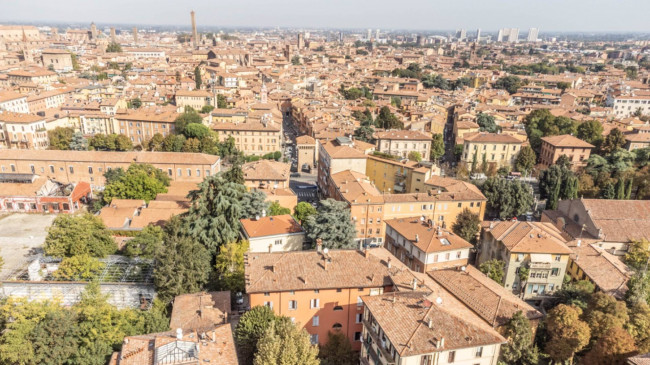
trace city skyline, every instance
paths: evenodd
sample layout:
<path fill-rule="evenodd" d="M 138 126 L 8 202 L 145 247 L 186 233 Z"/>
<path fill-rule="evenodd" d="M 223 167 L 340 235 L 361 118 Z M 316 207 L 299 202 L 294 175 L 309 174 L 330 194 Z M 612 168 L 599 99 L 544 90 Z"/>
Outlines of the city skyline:
<path fill-rule="evenodd" d="M 627 0 L 621 2 L 635 7 L 636 11 L 628 12 L 629 6 L 611 7 L 611 2 L 600 0 L 593 1 L 577 0 L 569 3 L 559 0 L 553 0 L 541 3 L 526 0 L 513 3 L 497 0 L 478 2 L 471 0 L 462 0 L 452 3 L 420 0 L 410 3 L 408 8 L 399 8 L 387 0 L 346 2 L 340 0 L 300 2 L 293 0 L 284 0 L 273 2 L 264 2 L 257 0 L 246 0 L 231 4 L 220 4 L 203 0 L 180 5 L 168 0 L 156 1 L 148 0 L 133 2 L 118 0 L 108 3 L 89 2 L 78 0 L 67 0 L 55 4 L 44 0 L 29 0 L 3 4 L 4 11 L 0 18 L 0 22 L 68 23 L 127 24 L 150 26 L 178 26 L 190 28 L 190 10 L 196 11 L 198 28 L 221 27 L 260 27 L 354 29 L 373 28 L 428 31 L 481 28 L 488 33 L 503 28 L 539 28 L 543 32 L 588 32 L 592 33 L 649 32 L 650 28 L 644 15 L 650 12 L 650 2 Z M 62 6 L 75 9 L 74 13 L 58 12 Z M 611 20 L 624 17 L 626 22 L 614 22 Z"/>

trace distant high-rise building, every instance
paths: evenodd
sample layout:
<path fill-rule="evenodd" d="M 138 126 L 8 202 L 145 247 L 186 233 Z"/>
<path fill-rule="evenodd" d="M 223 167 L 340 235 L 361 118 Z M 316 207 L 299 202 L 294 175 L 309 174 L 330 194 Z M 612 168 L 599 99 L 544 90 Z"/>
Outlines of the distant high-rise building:
<path fill-rule="evenodd" d="M 380 37 L 380 29 L 376 29 L 375 35 L 375 39 L 378 40 Z"/>
<path fill-rule="evenodd" d="M 499 42 L 509 42 L 514 43 L 518 42 L 519 34 L 519 29 L 517 28 L 504 28 L 499 30 L 497 38 L 498 43 Z"/>
<path fill-rule="evenodd" d="M 538 37 L 539 33 L 539 29 L 537 28 L 530 28 L 528 33 L 527 40 L 529 42 L 537 42 Z"/>
<path fill-rule="evenodd" d="M 368 29 L 367 32 L 367 40 L 370 40 L 372 36 L 372 29 Z"/>
<path fill-rule="evenodd" d="M 423 46 L 424 44 L 424 39 L 422 35 L 420 34 L 418 34 L 416 38 L 416 44 L 419 46 Z"/>
<path fill-rule="evenodd" d="M 467 37 L 466 34 L 466 30 L 464 29 L 459 29 L 456 34 L 456 39 L 457 37 L 458 41 L 465 41 Z"/>
<path fill-rule="evenodd" d="M 298 36 L 298 44 L 297 46 L 299 50 L 304 48 L 305 44 L 304 39 L 304 35 L 301 33 L 299 33 Z"/>
<path fill-rule="evenodd" d="M 117 43 L 116 38 L 116 32 L 115 27 L 111 27 L 110 30 L 110 32 L 111 42 L 116 43 Z"/>
<path fill-rule="evenodd" d="M 138 42 L 138 32 L 137 27 L 133 27 L 133 34 L 134 44 L 137 44 Z"/>
<path fill-rule="evenodd" d="M 193 49 L 198 47 L 198 42 L 199 42 L 196 24 L 195 17 L 195 13 L 192 9 L 191 14 L 192 34 Z"/>
<path fill-rule="evenodd" d="M 481 34 L 481 30 L 482 29 L 478 28 L 476 34 L 476 43 L 479 43 L 480 42 Z"/>
<path fill-rule="evenodd" d="M 92 22 L 91 25 L 91 36 L 93 40 L 96 40 L 98 34 L 97 33 L 97 28 L 94 22 Z"/>
<path fill-rule="evenodd" d="M 339 34 L 339 43 L 343 44 L 343 32 L 340 31 Z"/>

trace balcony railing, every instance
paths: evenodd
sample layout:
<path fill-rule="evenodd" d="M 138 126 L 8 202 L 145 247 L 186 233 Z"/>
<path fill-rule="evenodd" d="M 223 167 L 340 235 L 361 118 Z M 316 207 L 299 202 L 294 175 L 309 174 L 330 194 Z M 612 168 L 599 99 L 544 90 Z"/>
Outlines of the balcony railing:
<path fill-rule="evenodd" d="M 530 269 L 550 269 L 551 267 L 551 263 L 549 262 L 530 262 Z"/>

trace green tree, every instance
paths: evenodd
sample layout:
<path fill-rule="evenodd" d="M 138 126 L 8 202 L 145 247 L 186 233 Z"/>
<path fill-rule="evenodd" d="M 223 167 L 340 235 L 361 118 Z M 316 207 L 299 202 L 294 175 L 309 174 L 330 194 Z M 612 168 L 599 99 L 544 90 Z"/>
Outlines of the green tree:
<path fill-rule="evenodd" d="M 602 365 L 621 365 L 626 364 L 626 359 L 635 354 L 637 349 L 635 345 L 634 340 L 627 331 L 619 327 L 615 327 L 610 329 L 598 340 L 590 351 L 586 355 L 583 360 L 585 364 Z"/>
<path fill-rule="evenodd" d="M 538 364 L 539 358 L 539 353 L 537 348 L 533 343 L 533 333 L 530 322 L 523 314 L 522 311 L 517 311 L 508 321 L 505 325 L 503 335 L 508 341 L 501 349 L 499 360 L 509 365 L 534 365 Z"/>
<path fill-rule="evenodd" d="M 241 200 L 241 204 L 242 208 L 241 218 L 253 218 L 257 216 L 262 217 L 262 211 L 269 212 L 269 204 L 266 200 L 266 194 L 262 191 L 256 190 L 252 190 L 244 194 Z"/>
<path fill-rule="evenodd" d="M 221 94 L 218 94 L 217 97 L 217 107 L 221 109 L 226 109 L 227 107 L 227 100 L 225 96 Z"/>
<path fill-rule="evenodd" d="M 269 205 L 268 215 L 271 216 L 282 215 L 291 214 L 291 210 L 288 208 L 282 207 L 276 200 Z"/>
<path fill-rule="evenodd" d="M 515 180 L 508 180 L 497 177 L 490 177 L 479 187 L 488 200 L 487 207 L 491 216 L 496 216 L 502 219 L 509 219 L 513 217 L 521 215 L 530 210 L 534 203 L 533 192 L 529 185 L 521 181 Z"/>
<path fill-rule="evenodd" d="M 569 306 L 564 304 L 560 304 L 549 311 L 545 321 L 548 339 L 545 345 L 545 351 L 554 362 L 564 362 L 572 360 L 575 353 L 579 352 L 588 344 L 590 337 L 590 330 L 588 324 L 579 319 L 582 312 L 580 308 Z"/>
<path fill-rule="evenodd" d="M 640 353 L 647 353 L 650 349 L 650 306 L 643 302 L 639 302 L 630 307 L 629 314 L 630 319 L 625 328 L 634 339 L 637 347 Z"/>
<path fill-rule="evenodd" d="M 519 77 L 515 76 L 505 76 L 500 78 L 494 83 L 493 87 L 497 89 L 504 89 L 511 94 L 516 93 L 518 89 L 522 86 L 522 81 Z"/>
<path fill-rule="evenodd" d="M 115 42 L 110 42 L 106 49 L 107 54 L 108 53 L 118 53 L 122 52 L 122 50 L 121 45 Z"/>
<path fill-rule="evenodd" d="M 192 109 L 188 109 L 176 117 L 175 122 L 175 129 L 177 133 L 185 134 L 185 129 L 188 125 L 195 124 L 202 124 L 202 119 L 200 115 L 196 111 Z"/>
<path fill-rule="evenodd" d="M 443 90 L 451 90 L 451 84 L 450 86 L 449 81 L 440 75 L 427 74 L 421 79 L 422 83 L 425 88 L 435 88 Z"/>
<path fill-rule="evenodd" d="M 566 275 L 565 282 L 560 290 L 555 293 L 559 303 L 578 307 L 583 310 L 587 308 L 588 303 L 595 288 L 594 284 L 587 280 L 582 280 L 570 282 L 570 278 Z"/>
<path fill-rule="evenodd" d="M 616 300 L 612 295 L 601 292 L 596 292 L 591 295 L 587 308 L 583 316 L 590 328 L 591 336 L 591 340 L 594 341 L 601 337 L 610 329 L 616 327 L 622 329 L 629 319 L 625 302 Z"/>
<path fill-rule="evenodd" d="M 110 232 L 99 217 L 88 213 L 74 216 L 61 214 L 57 216 L 48 230 L 44 246 L 44 251 L 47 255 L 57 257 L 69 257 L 79 255 L 90 255 L 94 257 L 104 257 L 115 252 L 117 248 L 116 244 Z"/>
<path fill-rule="evenodd" d="M 194 70 L 194 75 L 195 87 L 197 90 L 201 89 L 202 83 L 201 75 L 201 71 L 199 67 L 197 65 Z"/>
<path fill-rule="evenodd" d="M 500 128 L 496 124 L 494 116 L 482 113 L 478 113 L 476 117 L 476 122 L 479 126 L 481 131 L 489 132 L 490 133 L 494 133 L 498 132 Z"/>
<path fill-rule="evenodd" d="M 163 150 L 163 146 L 164 138 L 162 134 L 156 132 L 148 142 L 146 146 L 143 146 L 149 151 L 161 151 Z"/>
<path fill-rule="evenodd" d="M 214 106 L 210 105 L 206 105 L 204 106 L 203 106 L 200 112 L 200 113 L 205 114 L 211 113 L 214 109 Z"/>
<path fill-rule="evenodd" d="M 94 279 L 104 268 L 106 265 L 88 254 L 77 255 L 63 258 L 57 270 L 52 273 L 53 277 L 58 280 L 77 281 L 89 281 Z"/>
<path fill-rule="evenodd" d="M 30 363 L 51 365 L 60 364 L 66 364 L 79 350 L 79 345 L 80 339 L 77 315 L 73 311 L 62 309 L 48 312 L 45 316 L 34 328 L 30 335 L 30 339 L 34 350 L 34 357 Z"/>
<path fill-rule="evenodd" d="M 581 123 L 577 128 L 577 137 L 591 144 L 596 145 L 600 144 L 602 140 L 603 128 L 602 123 L 596 120 L 592 120 Z"/>
<path fill-rule="evenodd" d="M 142 103 L 141 99 L 137 98 L 136 98 L 129 100 L 129 108 L 135 109 L 139 109 L 142 105 Z"/>
<path fill-rule="evenodd" d="M 219 253 L 216 257 L 216 263 L 215 267 L 218 278 L 218 286 L 220 290 L 227 290 L 233 293 L 241 292 L 245 292 L 245 278 L 244 255 L 249 249 L 249 241 L 242 241 L 240 242 L 230 242 L 222 246 Z"/>
<path fill-rule="evenodd" d="M 525 129 L 529 138 L 531 147 L 539 154 L 542 137 L 568 134 L 575 135 L 577 131 L 577 123 L 569 118 L 563 117 L 554 117 L 548 109 L 537 109 L 528 114 L 524 120 Z"/>
<path fill-rule="evenodd" d="M 300 202 L 295 206 L 294 211 L 294 215 L 297 220 L 302 224 L 304 224 L 304 223 L 308 217 L 317 214 L 317 210 L 310 203 L 306 202 Z"/>
<path fill-rule="evenodd" d="M 548 199 L 547 204 L 547 209 L 557 209 L 557 204 L 560 199 L 574 199 L 578 197 L 578 179 L 572 171 L 563 164 L 556 164 L 551 166 L 547 169 L 540 172 L 539 182 L 540 194 L 543 199 Z"/>
<path fill-rule="evenodd" d="M 479 270 L 484 273 L 488 277 L 503 286 L 503 283 L 505 264 L 502 260 L 493 259 L 483 263 L 479 265 Z"/>
<path fill-rule="evenodd" d="M 153 225 L 148 225 L 141 231 L 137 233 L 133 239 L 127 241 L 124 248 L 125 255 L 132 257 L 138 257 L 153 258 L 162 245 L 164 238 L 164 232 L 161 227 Z"/>
<path fill-rule="evenodd" d="M 434 134 L 432 138 L 431 149 L 430 155 L 432 161 L 436 161 L 442 157 L 445 153 L 445 146 L 443 136 L 442 134 Z"/>
<path fill-rule="evenodd" d="M 243 314 L 239 320 L 235 329 L 234 334 L 235 341 L 239 352 L 241 356 L 240 360 L 242 364 L 248 365 L 253 364 L 253 361 L 258 343 L 266 331 L 277 318 L 272 309 L 266 306 L 255 306 L 249 311 Z"/>
<path fill-rule="evenodd" d="M 480 223 L 481 221 L 478 215 L 471 212 L 468 208 L 464 208 L 462 212 L 457 215 L 456 220 L 452 227 L 453 232 L 465 240 L 472 243 L 472 244 L 476 244 L 477 239 L 477 235 L 480 229 Z"/>
<path fill-rule="evenodd" d="M 381 108 L 379 113 L 376 119 L 375 123 L 379 128 L 390 129 L 403 129 L 403 123 L 391 112 L 389 107 L 385 106 Z"/>
<path fill-rule="evenodd" d="M 375 131 L 373 127 L 369 125 L 363 125 L 361 126 L 355 130 L 354 135 L 355 139 L 370 143 L 374 140 L 374 133 Z"/>
<path fill-rule="evenodd" d="M 329 330 L 328 335 L 328 340 L 324 346 L 320 348 L 319 356 L 321 361 L 321 365 L 356 365 L 358 361 L 358 354 L 353 349 L 347 337 L 342 333 L 338 331 L 333 332 Z"/>
<path fill-rule="evenodd" d="M 124 174 L 117 180 L 105 185 L 103 195 L 103 199 L 107 205 L 113 198 L 124 199 L 141 199 L 147 202 L 154 199 L 160 193 L 166 193 L 170 181 L 169 177 L 159 170 L 151 165 L 147 164 L 140 164 L 132 163 Z"/>
<path fill-rule="evenodd" d="M 408 155 L 408 159 L 414 161 L 418 162 L 422 161 L 422 156 L 420 152 L 416 151 L 410 151 Z"/>
<path fill-rule="evenodd" d="M 629 66 L 624 69 L 627 79 L 632 80 L 633 80 L 637 79 L 638 75 L 638 71 L 637 67 L 633 66 Z"/>
<path fill-rule="evenodd" d="M 72 141 L 74 133 L 74 129 L 69 127 L 57 127 L 54 129 L 48 131 L 49 144 L 49 148 L 55 150 L 68 150 Z"/>
<path fill-rule="evenodd" d="M 569 88 L 571 87 L 571 84 L 567 82 L 558 82 L 556 85 L 558 89 L 562 90 L 564 92 Z"/>
<path fill-rule="evenodd" d="M 84 151 L 88 149 L 88 141 L 86 140 L 81 132 L 75 132 L 73 135 L 68 149 L 78 151 Z"/>
<path fill-rule="evenodd" d="M 155 255 L 156 264 L 153 276 L 156 291 L 161 300 L 168 302 L 176 296 L 181 294 L 199 292 L 208 281 L 211 271 L 211 261 L 212 257 L 209 251 L 201 244 L 189 237 L 180 237 L 168 235 L 165 239 L 165 242 Z"/>
<path fill-rule="evenodd" d="M 187 138 L 192 138 L 201 139 L 211 135 L 212 131 L 204 125 L 199 123 L 191 123 L 186 126 L 183 133 Z"/>
<path fill-rule="evenodd" d="M 353 248 L 356 235 L 356 230 L 352 221 L 349 209 L 345 202 L 338 201 L 331 199 L 327 199 L 320 202 L 318 210 L 318 214 L 307 217 L 304 222 L 304 227 L 307 237 L 314 242 L 318 239 L 322 239 L 324 247 L 333 248 Z"/>
<path fill-rule="evenodd" d="M 291 60 L 292 65 L 297 66 L 297 65 L 301 65 L 300 57 L 297 55 L 296 55 L 292 57 Z"/>
<path fill-rule="evenodd" d="M 180 151 L 184 152 L 193 153 L 198 153 L 200 150 L 200 142 L 198 139 L 194 138 L 187 138 L 183 144 L 182 150 Z"/>
<path fill-rule="evenodd" d="M 611 153 L 624 146 L 626 142 L 625 136 L 623 134 L 618 128 L 613 128 L 607 136 L 604 141 L 601 147 L 602 152 L 606 154 Z"/>
<path fill-rule="evenodd" d="M 220 246 L 228 242 L 235 241 L 239 235 L 240 224 L 239 220 L 242 215 L 242 209 L 241 200 L 246 191 L 245 186 L 227 181 L 220 173 L 208 177 L 198 185 L 199 189 L 190 192 L 191 206 L 186 216 L 186 223 L 188 234 L 208 249 L 213 255 L 217 253 Z"/>
<path fill-rule="evenodd" d="M 643 239 L 639 240 L 632 240 L 625 255 L 625 263 L 632 268 L 637 271 L 644 270 L 648 263 L 650 259 L 650 241 Z"/>
<path fill-rule="evenodd" d="M 525 174 L 531 172 L 536 162 L 536 155 L 533 149 L 529 146 L 523 146 L 519 152 L 516 158 L 515 163 L 515 168 L 516 170 Z"/>
<path fill-rule="evenodd" d="M 311 344 L 309 335 L 305 329 L 300 329 L 287 317 L 280 317 L 279 319 L 271 323 L 257 343 L 257 352 L 254 359 L 254 365 L 318 365 L 320 362 L 317 357 L 318 353 L 318 346 Z"/>

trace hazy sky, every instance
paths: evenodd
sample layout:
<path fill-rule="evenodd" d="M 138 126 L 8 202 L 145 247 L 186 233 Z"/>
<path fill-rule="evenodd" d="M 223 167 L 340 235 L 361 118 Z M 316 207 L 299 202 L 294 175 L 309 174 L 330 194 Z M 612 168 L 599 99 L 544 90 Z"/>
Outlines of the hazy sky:
<path fill-rule="evenodd" d="M 503 27 L 517 27 L 524 30 L 530 27 L 539 27 L 541 31 L 650 31 L 650 0 L 412 0 L 406 1 L 384 0 L 159 0 L 0 0 L 0 22 L 40 21 L 61 22 L 140 24 L 147 25 L 190 25 L 189 11 L 193 9 L 197 12 L 197 22 L 199 26 L 267 26 L 321 28 L 363 28 L 437 30 L 449 30 L 459 28 L 493 30 Z"/>

